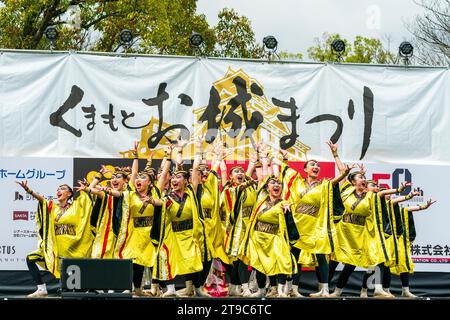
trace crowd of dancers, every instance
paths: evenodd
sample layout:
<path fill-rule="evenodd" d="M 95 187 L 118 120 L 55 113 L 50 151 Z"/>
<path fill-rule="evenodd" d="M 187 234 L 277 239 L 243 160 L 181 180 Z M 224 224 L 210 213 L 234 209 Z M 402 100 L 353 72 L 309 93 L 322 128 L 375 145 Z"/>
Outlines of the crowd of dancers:
<path fill-rule="evenodd" d="M 310 295 L 314 297 L 339 297 L 356 267 L 366 269 L 360 296 L 367 297 L 369 279 L 374 275 L 374 297 L 394 297 L 390 291 L 391 273 L 401 277 L 403 297 L 416 297 L 409 291 L 409 276 L 414 270 L 409 248 L 416 235 L 412 213 L 427 208 L 434 203 L 431 199 L 424 205 L 403 207 L 398 204 L 419 194 L 415 190 L 405 196 L 399 196 L 410 183 L 406 182 L 396 189 L 380 189 L 376 181 L 366 180 L 364 167 L 360 165 L 348 165 L 341 163 L 335 143 L 327 142 L 340 174 L 332 179 L 319 179 L 321 167 L 318 161 L 309 160 L 304 163 L 302 172 L 290 168 L 287 152 L 274 150 L 262 142 L 257 144 L 254 151 L 248 155 L 248 167 L 235 166 L 228 170 L 225 161 L 231 154 L 218 137 L 209 150 L 212 158 L 208 166 L 200 138 L 195 143 L 195 155 L 191 170 L 184 169 L 182 154 L 187 140 L 167 147 L 159 169 L 153 168 L 150 156 L 143 171 L 139 171 L 138 142 L 133 147 L 134 160 L 131 168 L 124 167 L 109 171 L 104 167 L 89 181 L 83 179 L 75 189 L 80 195 L 73 200 L 74 192 L 70 186 L 65 184 L 58 187 L 55 200 L 48 200 L 28 187 L 27 181 L 17 182 L 39 202 L 37 211 L 38 249 L 27 256 L 27 265 L 38 288 L 28 297 L 45 297 L 48 293 L 39 271 L 38 265 L 52 273 L 56 278 L 60 277 L 61 258 L 133 259 L 133 295 L 138 296 L 172 297 L 210 296 L 204 287 L 213 259 L 221 262 L 226 274 L 228 295 L 248 297 L 302 297 L 300 292 L 302 267 L 316 268 L 319 292 Z M 330 293 L 329 284 L 339 263 L 344 264 L 334 292 Z M 150 290 L 143 290 L 142 281 L 145 267 L 149 269 L 152 278 Z M 185 288 L 176 291 L 175 284 L 180 276 L 184 278 Z M 250 285 L 250 278 L 256 278 L 257 287 Z M 101 183 L 105 176 L 110 177 L 108 184 Z"/>

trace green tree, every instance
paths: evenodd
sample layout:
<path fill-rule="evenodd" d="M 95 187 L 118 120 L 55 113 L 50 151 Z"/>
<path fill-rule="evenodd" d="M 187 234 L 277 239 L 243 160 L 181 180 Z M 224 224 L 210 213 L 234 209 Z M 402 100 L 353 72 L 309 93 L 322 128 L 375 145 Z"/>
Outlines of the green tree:
<path fill-rule="evenodd" d="M 386 64 L 393 63 L 395 58 L 394 55 L 384 48 L 383 45 L 379 39 L 362 37 L 363 36 L 356 36 L 355 41 L 354 39 L 352 50 L 344 61 L 352 63 L 371 63 Z"/>
<path fill-rule="evenodd" d="M 334 61 L 336 56 L 332 50 L 331 45 L 333 41 L 341 38 L 339 34 L 331 34 L 324 32 L 321 39 L 317 38 L 314 40 L 317 45 L 307 48 L 308 57 L 313 60 L 323 62 L 330 61 Z M 342 39 L 345 44 L 345 51 L 341 54 L 341 58 L 344 60 L 348 55 L 351 49 L 350 43 L 346 39 Z"/>
<path fill-rule="evenodd" d="M 189 36 L 194 31 L 199 32 L 205 40 L 204 54 L 209 54 L 213 52 L 215 41 L 214 30 L 210 28 L 204 15 L 196 14 L 196 0 L 5 0 L 0 2 L 0 45 L 5 48 L 34 49 L 47 49 L 48 45 L 43 36 L 44 30 L 49 26 L 53 25 L 57 26 L 60 34 L 55 45 L 55 49 L 68 50 L 85 50 L 112 51 L 118 48 L 118 34 L 123 29 L 130 29 L 135 36 L 133 46 L 128 50 L 133 52 L 166 54 L 189 55 L 193 53 L 189 45 Z M 79 12 L 79 24 L 75 26 L 68 24 L 69 17 L 68 10 L 76 8 Z"/>
<path fill-rule="evenodd" d="M 383 64 L 394 63 L 395 55 L 385 48 L 379 39 L 362 37 L 363 36 L 356 36 L 352 44 L 346 39 L 341 39 L 340 34 L 332 34 L 324 33 L 321 40 L 316 38 L 316 45 L 312 47 L 308 48 L 308 56 L 311 60 L 324 62 L 336 60 L 336 53 L 332 51 L 331 46 L 332 42 L 337 39 L 343 40 L 346 46 L 344 53 L 341 54 L 341 61 L 352 63 L 376 63 Z"/>
<path fill-rule="evenodd" d="M 219 12 L 218 16 L 219 20 L 214 29 L 216 37 L 216 41 L 215 55 L 224 57 L 247 58 L 260 58 L 263 54 L 262 46 L 257 44 L 255 40 L 255 35 L 251 27 L 251 23 L 247 17 L 238 15 L 236 11 L 232 9 L 224 8 Z"/>
<path fill-rule="evenodd" d="M 303 58 L 303 54 L 301 53 L 294 53 L 286 51 L 281 51 L 278 55 L 281 60 L 302 60 Z"/>

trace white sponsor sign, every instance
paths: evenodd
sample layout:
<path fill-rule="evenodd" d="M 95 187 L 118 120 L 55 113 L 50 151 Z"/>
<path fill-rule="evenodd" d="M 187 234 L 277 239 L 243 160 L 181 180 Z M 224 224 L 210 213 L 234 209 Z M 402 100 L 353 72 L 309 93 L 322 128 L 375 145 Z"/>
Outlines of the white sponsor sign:
<path fill-rule="evenodd" d="M 49 199 L 56 196 L 56 189 L 62 184 L 67 184 L 72 187 L 73 179 L 73 159 L 67 158 L 0 158 L 0 192 L 1 196 L 0 233 L 0 270 L 27 270 L 26 261 L 26 255 L 37 249 L 38 240 L 36 231 L 36 214 L 38 202 L 24 191 L 22 187 L 15 182 L 18 181 L 27 180 L 29 188 Z"/>

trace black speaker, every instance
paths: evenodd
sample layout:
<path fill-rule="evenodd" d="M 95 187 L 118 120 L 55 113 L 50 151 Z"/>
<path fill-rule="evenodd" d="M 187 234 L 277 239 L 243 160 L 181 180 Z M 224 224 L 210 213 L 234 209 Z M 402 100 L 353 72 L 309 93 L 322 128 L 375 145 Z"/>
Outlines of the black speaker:
<path fill-rule="evenodd" d="M 132 276 L 133 268 L 131 259 L 83 259 L 63 258 L 61 269 L 61 286 L 63 291 L 75 291 L 98 290 L 116 290 L 120 291 L 132 289 Z"/>

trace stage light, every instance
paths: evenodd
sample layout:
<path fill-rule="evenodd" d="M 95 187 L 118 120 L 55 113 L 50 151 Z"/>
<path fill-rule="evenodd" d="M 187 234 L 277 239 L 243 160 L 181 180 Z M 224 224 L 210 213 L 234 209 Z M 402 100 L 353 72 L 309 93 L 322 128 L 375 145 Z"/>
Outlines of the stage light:
<path fill-rule="evenodd" d="M 202 36 L 198 33 L 193 31 L 189 38 L 189 42 L 192 47 L 194 47 L 198 48 L 202 45 L 204 41 Z"/>
<path fill-rule="evenodd" d="M 133 35 L 131 31 L 127 29 L 123 29 L 119 34 L 119 40 L 120 44 L 126 48 L 128 48 L 130 47 L 133 40 Z"/>
<path fill-rule="evenodd" d="M 274 52 L 277 48 L 278 42 L 274 36 L 267 36 L 263 38 L 263 44 L 265 48 Z"/>
<path fill-rule="evenodd" d="M 55 26 L 49 26 L 45 29 L 44 34 L 45 38 L 52 43 L 54 43 L 55 42 L 57 38 L 59 33 L 58 32 Z"/>
<path fill-rule="evenodd" d="M 337 39 L 332 42 L 331 46 L 334 52 L 338 53 L 340 55 L 345 52 L 345 43 L 344 41 L 340 39 Z"/>
<path fill-rule="evenodd" d="M 401 43 L 399 47 L 399 55 L 403 58 L 409 58 L 413 56 L 413 47 L 410 42 L 405 41 Z"/>

